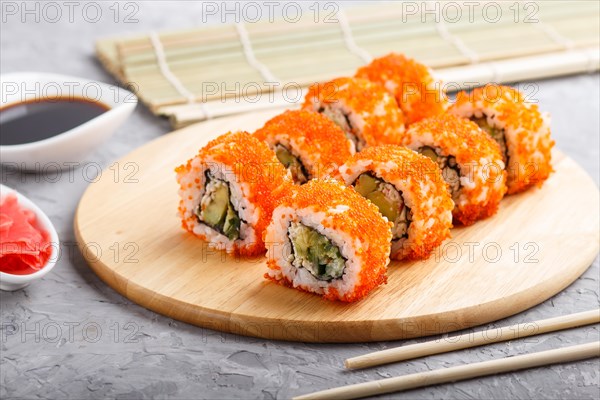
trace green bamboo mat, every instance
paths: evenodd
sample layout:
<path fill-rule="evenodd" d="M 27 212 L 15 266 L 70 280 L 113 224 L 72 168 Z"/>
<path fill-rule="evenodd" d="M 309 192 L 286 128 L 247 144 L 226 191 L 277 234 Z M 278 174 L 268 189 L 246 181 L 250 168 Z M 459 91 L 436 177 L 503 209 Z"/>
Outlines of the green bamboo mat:
<path fill-rule="evenodd" d="M 400 2 L 383 2 L 366 6 L 341 8 L 328 17 L 324 12 L 316 23 L 313 14 L 307 12 L 297 22 L 281 21 L 218 25 L 178 31 L 153 33 L 131 37 L 102 39 L 97 42 L 97 55 L 106 69 L 124 84 L 130 83 L 142 101 L 156 114 L 170 116 L 174 125 L 179 126 L 208 118 L 284 104 L 293 100 L 287 92 L 338 76 L 353 75 L 356 68 L 377 57 L 393 52 L 403 53 L 433 67 L 443 79 L 455 81 L 452 88 L 469 86 L 473 82 L 484 84 L 490 81 L 513 81 L 597 70 L 600 39 L 600 1 L 582 1 L 495 2 L 488 6 L 483 2 L 470 10 L 467 4 L 458 4 L 414 2 L 418 10 L 408 8 Z M 432 12 L 423 13 L 425 7 L 430 11 L 437 7 L 440 12 L 437 18 Z"/>

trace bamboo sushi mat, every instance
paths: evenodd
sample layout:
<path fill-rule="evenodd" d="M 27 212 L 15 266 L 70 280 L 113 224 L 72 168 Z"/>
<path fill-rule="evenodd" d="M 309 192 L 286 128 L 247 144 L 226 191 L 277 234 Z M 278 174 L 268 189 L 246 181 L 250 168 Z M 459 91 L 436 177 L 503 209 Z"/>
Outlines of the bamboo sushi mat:
<path fill-rule="evenodd" d="M 313 12 L 304 12 L 299 20 L 277 20 L 215 25 L 179 31 L 152 33 L 131 37 L 102 39 L 96 43 L 97 55 L 106 69 L 122 83 L 132 88 L 153 113 L 170 118 L 175 128 L 206 119 L 289 104 L 300 99 L 302 89 L 316 82 L 346 75 L 353 75 L 356 68 L 377 57 L 393 52 L 403 53 L 431 66 L 451 91 L 490 83 L 512 82 L 599 70 L 600 2 L 592 1 L 508 1 L 463 3 L 455 2 L 379 2 L 364 6 L 340 6 L 336 3 L 328 3 L 328 9 L 321 9 L 317 22 Z"/>

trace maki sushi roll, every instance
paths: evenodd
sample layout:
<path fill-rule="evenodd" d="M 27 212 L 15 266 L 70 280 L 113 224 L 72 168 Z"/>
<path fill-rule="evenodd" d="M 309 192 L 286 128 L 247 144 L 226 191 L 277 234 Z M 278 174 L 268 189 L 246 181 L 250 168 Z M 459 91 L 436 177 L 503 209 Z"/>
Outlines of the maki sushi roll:
<path fill-rule="evenodd" d="M 284 168 L 266 144 L 246 132 L 226 133 L 210 142 L 193 158 L 176 169 L 180 200 L 178 211 L 184 229 L 209 242 L 211 247 L 242 255 L 257 255 L 265 252 L 262 234 L 268 223 L 272 212 L 279 198 L 291 184 Z"/>
<path fill-rule="evenodd" d="M 391 53 L 389 55 L 375 59 L 369 64 L 357 70 L 356 77 L 367 79 L 381 85 L 394 96 L 405 117 L 407 126 L 422 119 L 443 113 L 447 107 L 447 99 L 441 82 L 435 79 L 431 70 L 426 66 L 401 54 Z"/>
<path fill-rule="evenodd" d="M 368 148 L 352 157 L 339 168 L 339 175 L 346 184 L 354 187 L 356 191 L 376 205 L 383 216 L 393 223 L 391 249 L 391 257 L 395 259 L 426 259 L 450 234 L 454 204 L 450 196 L 447 185 L 442 176 L 437 164 L 427 157 L 400 146 L 387 145 Z"/>
<path fill-rule="evenodd" d="M 364 79 L 350 78 L 343 77 L 324 83 L 311 86 L 306 96 L 303 108 L 315 111 L 324 115 L 340 126 L 357 151 L 361 151 L 364 147 L 385 144 L 399 144 L 404 130 L 404 116 L 393 98 L 383 88 Z"/>
<path fill-rule="evenodd" d="M 453 218 L 464 225 L 469 225 L 480 219 L 488 217 L 496 213 L 500 202 L 506 190 L 506 174 L 500 148 L 496 142 L 473 122 L 450 114 L 444 114 L 439 116 L 423 120 L 412 125 L 408 130 L 404 139 L 404 145 L 430 158 L 437 163 L 442 172 L 442 176 L 449 186 L 449 190 L 454 203 Z"/>
<path fill-rule="evenodd" d="M 277 158 L 290 172 L 295 183 L 302 184 L 313 178 L 321 177 L 333 171 L 355 152 L 353 145 L 347 141 L 343 131 L 334 123 L 324 116 L 317 113 L 305 110 L 296 110 L 285 112 L 271 119 L 260 129 L 253 134 L 258 138 L 266 142 L 275 153 Z"/>
<path fill-rule="evenodd" d="M 357 301 L 386 281 L 386 272 L 389 259 L 391 234 L 390 225 L 381 215 L 377 208 L 354 190 L 333 179 L 313 180 L 295 189 L 293 194 L 286 196 L 274 211 L 272 220 L 266 231 L 265 240 L 268 250 L 268 271 L 264 277 L 284 285 L 320 295 L 327 299 L 348 302 Z"/>
<path fill-rule="evenodd" d="M 551 151 L 554 143 L 550 135 L 550 119 L 548 114 L 541 114 L 536 104 L 528 103 L 522 94 L 517 90 L 506 86 L 488 85 L 482 88 L 477 88 L 470 93 L 460 92 L 454 105 L 450 108 L 450 112 L 462 117 L 470 119 L 478 125 L 486 132 L 499 144 L 508 175 L 507 180 L 508 194 L 518 193 L 534 185 L 541 186 L 553 170 L 551 164 Z"/>

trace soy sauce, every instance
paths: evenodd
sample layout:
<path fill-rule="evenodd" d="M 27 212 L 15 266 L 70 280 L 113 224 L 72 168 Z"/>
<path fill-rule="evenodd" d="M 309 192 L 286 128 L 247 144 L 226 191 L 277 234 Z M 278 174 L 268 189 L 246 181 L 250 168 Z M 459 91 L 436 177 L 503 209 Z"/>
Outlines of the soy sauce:
<path fill-rule="evenodd" d="M 102 103 L 82 98 L 69 96 L 71 97 L 40 99 L 12 104 L 0 109 L 0 145 L 14 145 L 30 143 L 46 139 L 58 135 L 78 126 L 108 111 L 110 108 Z"/>

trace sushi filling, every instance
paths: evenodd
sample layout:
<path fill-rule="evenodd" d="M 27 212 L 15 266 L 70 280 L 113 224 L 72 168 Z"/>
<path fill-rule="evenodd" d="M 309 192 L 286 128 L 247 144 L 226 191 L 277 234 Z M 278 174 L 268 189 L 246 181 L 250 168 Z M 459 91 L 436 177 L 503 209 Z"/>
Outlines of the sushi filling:
<path fill-rule="evenodd" d="M 229 185 L 226 181 L 215 178 L 208 170 L 205 174 L 206 179 L 205 190 L 200 203 L 196 211 L 196 215 L 199 221 L 207 225 L 225 236 L 232 241 L 240 238 L 240 228 L 241 220 L 230 199 L 230 189 Z"/>
<path fill-rule="evenodd" d="M 275 153 L 278 160 L 291 172 L 293 180 L 296 184 L 301 184 L 305 183 L 309 180 L 309 176 L 304 166 L 299 157 L 293 155 L 291 151 L 286 147 L 281 144 L 277 144 L 275 147 Z"/>
<path fill-rule="evenodd" d="M 453 199 L 456 203 L 461 187 L 460 176 L 460 168 L 456 160 L 455 156 L 450 155 L 448 156 L 441 154 L 441 150 L 426 146 L 418 148 L 418 152 L 428 157 L 432 160 L 437 163 L 442 172 L 442 175 L 445 181 L 449 186 L 450 192 Z"/>
<path fill-rule="evenodd" d="M 289 260 L 294 267 L 298 269 L 303 268 L 309 271 L 317 280 L 330 281 L 342 277 L 345 267 L 346 261 L 342 256 L 338 247 L 331 242 L 328 238 L 317 231 L 298 222 L 292 222 L 288 229 L 288 236 L 292 246 L 292 252 L 289 256 Z"/>
<path fill-rule="evenodd" d="M 479 127 L 487 133 L 497 142 L 500 147 L 503 159 L 506 166 L 508 161 L 508 150 L 506 142 L 505 133 L 503 129 L 496 128 L 488 123 L 485 113 L 481 118 L 471 117 L 471 121 L 475 122 Z"/>
<path fill-rule="evenodd" d="M 399 240 L 408 237 L 408 229 L 412 219 L 412 213 L 409 207 L 406 206 L 401 192 L 396 189 L 393 185 L 382 180 L 374 176 L 370 173 L 363 173 L 357 179 L 353 185 L 356 191 L 376 205 L 383 216 L 393 223 L 392 232 L 392 241 Z"/>
<path fill-rule="evenodd" d="M 358 135 L 357 135 L 348 115 L 344 113 L 341 109 L 337 108 L 333 108 L 328 105 L 324 105 L 319 108 L 318 112 L 323 114 L 342 129 L 346 136 L 354 145 L 356 151 L 361 151 L 366 145 L 364 139 Z"/>

